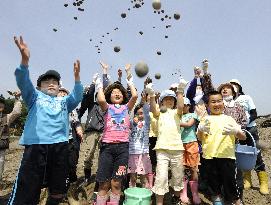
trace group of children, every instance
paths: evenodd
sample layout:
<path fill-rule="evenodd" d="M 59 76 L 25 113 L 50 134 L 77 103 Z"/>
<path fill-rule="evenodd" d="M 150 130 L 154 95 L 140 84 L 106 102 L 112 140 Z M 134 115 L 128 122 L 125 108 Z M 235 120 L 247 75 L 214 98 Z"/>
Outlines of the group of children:
<path fill-rule="evenodd" d="M 92 84 L 83 91 L 83 87 L 80 81 L 80 61 L 75 61 L 74 66 L 74 74 L 75 84 L 72 93 L 60 88 L 60 74 L 53 70 L 48 71 L 39 77 L 36 89 L 29 78 L 29 65 L 30 51 L 22 38 L 14 38 L 15 42 L 21 52 L 22 60 L 20 66 L 15 70 L 16 81 L 28 110 L 28 115 L 20 142 L 25 148 L 20 167 L 8 204 L 38 204 L 41 187 L 48 187 L 49 193 L 46 205 L 60 204 L 66 193 L 67 177 L 76 181 L 76 162 L 75 168 L 69 165 L 69 141 L 74 143 L 75 138 L 69 137 L 69 116 L 82 100 L 81 106 L 78 111 L 79 119 L 88 108 L 88 112 L 85 133 L 89 147 L 85 155 L 84 171 L 87 181 L 91 175 L 91 169 L 95 148 L 99 142 L 99 154 L 97 175 L 98 191 L 95 205 L 119 204 L 123 189 L 123 184 L 129 174 L 129 187 L 136 187 L 138 175 L 142 186 L 154 192 L 157 205 L 163 205 L 164 196 L 169 190 L 169 183 L 173 190 L 172 204 L 189 203 L 200 204 L 201 200 L 198 193 L 199 181 L 199 166 L 211 192 L 213 204 L 242 204 L 240 189 L 237 182 L 236 171 L 235 145 L 236 140 L 246 140 L 246 134 L 241 130 L 250 127 L 245 123 L 238 123 L 245 103 L 241 106 L 235 104 L 240 83 L 235 81 L 214 89 L 211 82 L 211 76 L 208 72 L 208 61 L 204 59 L 202 68 L 196 67 L 194 71 L 195 77 L 191 82 L 185 95 L 185 90 L 188 82 L 181 78 L 179 82 L 160 94 L 155 92 L 151 79 L 147 79 L 139 101 L 137 89 L 134 84 L 130 64 L 125 65 L 127 90 L 121 82 L 121 72 L 119 72 L 120 81 L 109 84 L 107 73 L 108 65 L 101 62 L 103 73 L 103 81 L 97 73 L 93 77 Z M 74 130 L 81 140 L 83 135 L 81 126 L 70 115 L 70 122 L 74 123 Z M 266 177 L 265 184 L 262 180 L 261 193 L 268 194 L 267 176 L 262 160 L 263 168 L 260 173 Z M 188 183 L 192 194 L 192 200 L 188 196 Z M 250 119 L 249 110 L 247 116 L 252 124 L 255 119 Z M 185 170 L 190 171 L 190 176 L 185 174 Z M 79 153 L 80 142 L 75 153 Z M 239 121 L 246 122 L 247 118 Z M 78 154 L 74 158 L 78 161 Z"/>

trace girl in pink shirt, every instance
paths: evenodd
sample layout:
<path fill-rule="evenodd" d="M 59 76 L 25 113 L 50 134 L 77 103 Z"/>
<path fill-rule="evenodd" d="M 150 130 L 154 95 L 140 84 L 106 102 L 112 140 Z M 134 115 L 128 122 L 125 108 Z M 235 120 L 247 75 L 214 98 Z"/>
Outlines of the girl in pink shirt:
<path fill-rule="evenodd" d="M 105 126 L 101 141 L 97 177 L 96 179 L 99 183 L 99 188 L 97 196 L 96 205 L 105 205 L 110 199 L 110 204 L 114 204 L 118 205 L 119 203 L 121 191 L 121 182 L 126 177 L 129 157 L 129 144 L 130 124 L 129 113 L 133 108 L 137 100 L 137 93 L 133 83 L 133 79 L 131 73 L 131 65 L 127 64 L 125 68 L 127 75 L 127 83 L 131 91 L 131 97 L 129 101 L 126 89 L 118 81 L 110 85 L 103 91 L 102 83 L 100 78 L 95 79 L 95 83 L 98 93 L 97 100 L 103 111 L 105 111 Z M 107 193 L 111 189 L 110 195 Z M 108 66 L 107 65 L 100 63 L 104 66 Z"/>

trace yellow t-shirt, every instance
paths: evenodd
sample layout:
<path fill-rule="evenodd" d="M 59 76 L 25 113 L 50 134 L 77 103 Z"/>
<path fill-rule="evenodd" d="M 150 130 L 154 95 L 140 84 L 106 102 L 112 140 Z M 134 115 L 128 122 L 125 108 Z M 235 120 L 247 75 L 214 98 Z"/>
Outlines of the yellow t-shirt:
<path fill-rule="evenodd" d="M 168 110 L 164 113 L 159 112 L 161 113 L 160 114 L 157 118 L 158 124 L 158 136 L 155 148 L 153 149 L 159 150 L 157 149 L 170 150 L 184 150 L 183 144 L 181 139 L 181 135 L 180 122 L 181 116 L 178 114 L 176 109 L 166 109 Z"/>
<path fill-rule="evenodd" d="M 230 116 L 228 116 L 223 114 L 221 115 L 209 115 L 202 119 L 202 123 L 203 122 L 207 119 L 209 120 L 210 124 L 210 132 L 209 134 L 205 134 L 202 139 L 202 144 L 203 158 L 207 159 L 218 158 L 225 158 L 236 159 L 235 154 L 235 136 L 233 135 L 224 135 L 222 134 L 224 126 L 228 124 L 229 123 L 233 125 L 238 126 L 235 120 Z"/>

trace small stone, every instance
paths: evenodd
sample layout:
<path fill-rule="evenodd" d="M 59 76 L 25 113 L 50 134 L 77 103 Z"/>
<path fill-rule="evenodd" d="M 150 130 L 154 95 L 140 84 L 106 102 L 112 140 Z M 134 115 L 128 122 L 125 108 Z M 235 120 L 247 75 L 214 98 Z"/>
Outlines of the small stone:
<path fill-rule="evenodd" d="M 126 13 L 122 13 L 121 16 L 123 18 L 127 17 L 126 16 Z"/>
<path fill-rule="evenodd" d="M 135 6 L 136 8 L 140 8 L 142 6 L 138 3 L 136 3 Z"/>
<path fill-rule="evenodd" d="M 171 17 L 167 17 L 170 19 L 171 19 Z"/>
<path fill-rule="evenodd" d="M 101 41 L 98 43 L 102 44 L 104 42 Z"/>
<path fill-rule="evenodd" d="M 160 73 L 156 73 L 155 76 L 156 79 L 160 79 L 161 78 L 161 74 Z"/>
<path fill-rule="evenodd" d="M 57 32 L 57 29 L 55 28 L 52 30 L 55 32 Z"/>
<path fill-rule="evenodd" d="M 73 6 L 76 6 L 76 3 L 74 1 Z"/>
<path fill-rule="evenodd" d="M 105 37 L 103 34 L 102 37 Z"/>
<path fill-rule="evenodd" d="M 92 39 L 89 40 L 92 41 Z"/>
<path fill-rule="evenodd" d="M 74 16 L 74 20 L 77 20 L 79 18 L 75 17 Z"/>
<path fill-rule="evenodd" d="M 157 51 L 157 55 L 161 55 L 161 51 Z"/>
<path fill-rule="evenodd" d="M 161 13 L 164 13 L 164 10 L 161 10 Z"/>
<path fill-rule="evenodd" d="M 168 38 L 167 34 L 166 36 L 165 34 L 165 38 Z"/>
<path fill-rule="evenodd" d="M 130 11 L 130 8 L 128 8 L 128 11 Z"/>
<path fill-rule="evenodd" d="M 161 21 L 164 21 L 164 18 L 161 18 Z"/>
<path fill-rule="evenodd" d="M 174 19 L 177 20 L 181 19 L 180 18 L 180 14 L 176 13 L 174 15 Z"/>
<path fill-rule="evenodd" d="M 138 62 L 135 66 L 135 72 L 138 77 L 143 77 L 147 75 L 149 71 L 148 65 L 144 62 L 142 61 L 140 62 Z"/>
<path fill-rule="evenodd" d="M 118 46 L 115 46 L 114 49 L 115 52 L 118 52 L 122 49 Z"/>
<path fill-rule="evenodd" d="M 68 4 L 64 4 L 64 7 L 68 7 Z"/>
<path fill-rule="evenodd" d="M 112 39 L 109 40 L 112 42 Z"/>
<path fill-rule="evenodd" d="M 143 32 L 141 31 L 138 33 L 141 35 L 143 35 Z"/>
<path fill-rule="evenodd" d="M 153 0 L 152 5 L 152 7 L 156 10 L 160 10 L 161 8 L 161 1 L 159 0 Z"/>
<path fill-rule="evenodd" d="M 84 9 L 82 8 L 78 8 L 79 11 L 84 11 Z"/>
<path fill-rule="evenodd" d="M 154 13 L 157 13 L 156 9 L 155 11 L 154 9 Z"/>
<path fill-rule="evenodd" d="M 111 33 L 107 32 L 107 36 L 108 35 Z"/>
<path fill-rule="evenodd" d="M 168 18 L 168 15 L 165 15 L 165 18 Z"/>
<path fill-rule="evenodd" d="M 155 28 L 155 26 L 152 27 Z"/>

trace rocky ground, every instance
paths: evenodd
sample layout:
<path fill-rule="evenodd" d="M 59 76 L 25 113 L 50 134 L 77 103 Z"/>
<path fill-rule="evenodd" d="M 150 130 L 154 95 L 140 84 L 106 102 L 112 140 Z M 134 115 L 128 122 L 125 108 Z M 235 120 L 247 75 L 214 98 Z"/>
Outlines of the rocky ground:
<path fill-rule="evenodd" d="M 1 184 L 0 195 L 0 205 L 3 205 L 7 203 L 8 196 L 11 191 L 13 182 L 14 182 L 20 161 L 22 155 L 23 147 L 18 145 L 18 138 L 14 137 L 11 141 L 10 148 L 7 152 L 5 168 L 3 176 L 3 184 Z M 83 179 L 83 171 L 82 167 L 83 167 L 82 161 L 83 157 L 83 153 L 85 149 L 85 144 L 82 144 L 82 148 L 80 154 L 78 169 L 79 180 L 77 184 L 74 189 L 71 189 L 68 199 L 64 204 L 77 205 L 82 205 L 91 204 L 86 201 L 89 201 L 94 189 L 94 183 L 90 183 L 88 186 L 84 187 L 80 186 Z M 271 169 L 271 114 L 266 116 L 260 117 L 257 120 L 257 124 L 258 124 L 261 143 L 265 148 L 262 152 L 263 152 L 263 156 L 266 166 L 267 171 L 269 175 L 269 187 L 271 187 L 270 173 Z M 259 192 L 259 185 L 257 177 L 255 172 L 253 172 L 253 188 L 249 190 L 245 190 L 244 195 L 244 203 L 247 205 L 266 205 L 271 204 L 271 195 L 261 195 Z M 210 204 L 210 201 L 201 194 L 203 202 L 202 204 Z M 41 195 L 41 199 L 42 199 L 40 204 L 44 204 L 44 199 L 47 193 L 43 191 Z M 93 172 L 94 174 L 97 167 L 97 153 L 95 159 L 95 163 L 93 167 Z M 86 196 L 88 199 L 84 200 Z M 167 202 L 166 204 L 171 204 Z"/>

